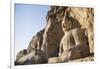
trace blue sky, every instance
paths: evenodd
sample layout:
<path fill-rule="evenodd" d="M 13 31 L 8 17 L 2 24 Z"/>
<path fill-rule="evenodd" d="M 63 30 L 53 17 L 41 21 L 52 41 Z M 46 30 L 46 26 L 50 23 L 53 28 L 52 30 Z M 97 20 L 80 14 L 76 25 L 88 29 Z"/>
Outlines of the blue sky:
<path fill-rule="evenodd" d="M 18 52 L 23 49 L 26 49 L 27 48 L 30 41 L 35 34 L 36 36 L 36 33 L 44 28 L 46 24 L 46 19 L 45 18 L 47 14 L 48 9 L 49 11 L 49 6 L 41 5 L 27 4 L 17 4 L 17 2 L 14 6 L 14 10 L 15 24 L 15 57 L 17 53 Z"/>

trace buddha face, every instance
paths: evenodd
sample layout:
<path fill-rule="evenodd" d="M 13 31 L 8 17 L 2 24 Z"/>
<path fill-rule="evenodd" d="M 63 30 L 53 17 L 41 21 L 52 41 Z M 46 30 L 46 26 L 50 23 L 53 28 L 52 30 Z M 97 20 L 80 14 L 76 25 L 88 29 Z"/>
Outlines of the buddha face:
<path fill-rule="evenodd" d="M 62 21 L 62 25 L 63 31 L 67 31 L 71 29 L 71 22 L 69 18 L 68 17 L 64 17 Z"/>

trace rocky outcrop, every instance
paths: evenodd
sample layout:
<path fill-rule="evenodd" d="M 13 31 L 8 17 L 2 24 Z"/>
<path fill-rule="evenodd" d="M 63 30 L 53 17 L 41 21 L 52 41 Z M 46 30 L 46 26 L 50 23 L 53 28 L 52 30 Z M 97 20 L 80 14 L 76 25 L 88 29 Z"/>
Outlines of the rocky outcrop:
<path fill-rule="evenodd" d="M 43 37 L 44 29 L 39 32 L 34 36 L 33 37 L 29 44 L 28 48 L 21 51 L 17 54 L 16 58 L 15 65 L 22 65 L 35 64 L 45 63 L 45 59 L 43 51 L 41 51 L 41 47 L 43 39 Z"/>
<path fill-rule="evenodd" d="M 47 24 L 43 35 L 43 39 L 42 50 L 46 53 L 46 57 L 49 58 L 50 57 L 54 57 L 58 55 L 59 48 L 60 44 L 60 41 L 63 35 L 62 27 L 61 22 L 61 17 L 60 19 L 61 15 L 57 14 L 57 10 L 56 9 L 60 7 L 51 7 L 51 8 L 48 13 L 47 16 Z"/>
<path fill-rule="evenodd" d="M 39 49 L 40 51 L 41 48 L 43 39 L 44 29 L 42 30 L 39 32 L 38 32 L 36 36 L 33 36 L 32 40 L 31 40 L 27 49 L 27 53 L 29 53 L 35 50 L 35 49 Z"/>
<path fill-rule="evenodd" d="M 60 63 L 62 61 L 58 58 L 60 57 L 50 57 L 52 58 L 48 58 L 48 63 L 52 64 L 53 63 Z"/>
<path fill-rule="evenodd" d="M 28 48 L 19 52 L 17 55 L 15 63 L 17 64 L 15 65 L 27 64 L 31 64 L 48 63 L 56 63 L 65 62 L 69 62 L 73 60 L 74 61 L 80 59 L 84 61 L 89 61 L 93 60 L 93 54 L 91 57 L 91 60 L 87 60 L 90 58 L 89 56 L 88 58 L 89 54 L 94 53 L 94 33 L 93 29 L 94 21 L 94 9 L 92 8 L 88 8 L 82 7 L 84 8 L 77 7 L 73 7 L 55 6 L 51 6 L 49 10 L 48 11 L 46 18 L 47 23 L 45 29 L 44 29 L 39 32 L 34 36 L 33 37 L 29 44 Z M 68 47 L 69 45 L 69 49 L 63 47 Z M 68 52 L 70 56 L 68 59 Z M 63 60 L 66 59 L 67 57 L 67 60 Z M 65 17 L 65 21 L 64 19 Z M 61 52 L 63 53 L 60 53 Z"/>
<path fill-rule="evenodd" d="M 16 58 L 16 60 L 20 60 L 19 59 L 27 54 L 27 50 L 25 49 L 21 50 L 21 51 L 17 53 Z"/>
<path fill-rule="evenodd" d="M 82 58 L 77 59 L 68 61 L 69 62 L 87 62 L 94 61 L 94 59 L 93 55 L 89 55 L 89 56 Z M 53 58 L 49 58 L 48 61 L 49 64 L 60 63 L 62 62 L 60 61 L 59 57 L 51 57 Z M 63 61 L 63 63 L 64 63 L 64 62 Z"/>
<path fill-rule="evenodd" d="M 17 60 L 16 63 L 18 65 L 31 64 L 40 64 L 44 63 L 44 59 L 43 52 L 38 50 L 37 51 L 33 51 L 30 53 L 21 57 L 19 57 L 21 58 Z"/>
<path fill-rule="evenodd" d="M 94 24 L 94 9 L 92 8 L 70 8 L 69 13 L 69 15 L 77 19 L 81 25 L 83 29 L 84 27 L 86 30 L 87 35 L 89 43 L 90 51 L 92 54 L 94 51 L 94 29 L 93 31 L 94 27 L 93 28 Z M 76 13 L 77 13 L 77 14 L 76 15 Z"/>

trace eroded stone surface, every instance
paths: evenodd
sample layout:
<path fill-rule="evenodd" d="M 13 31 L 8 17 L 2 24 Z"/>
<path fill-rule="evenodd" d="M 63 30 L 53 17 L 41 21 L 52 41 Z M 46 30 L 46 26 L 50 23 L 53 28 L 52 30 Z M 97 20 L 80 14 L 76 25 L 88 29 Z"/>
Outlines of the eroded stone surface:
<path fill-rule="evenodd" d="M 83 62 L 84 60 L 85 62 L 85 56 L 87 57 L 86 60 L 87 61 L 91 61 L 93 59 L 89 60 L 88 53 L 90 50 L 90 53 L 94 53 L 94 33 L 93 29 L 94 23 L 94 9 L 92 8 L 88 8 L 72 7 L 68 7 L 60 6 L 62 7 L 56 6 L 51 6 L 49 10 L 48 11 L 46 18 L 47 22 L 45 29 L 42 30 L 35 35 L 30 42 L 28 48 L 19 52 L 17 55 L 15 63 L 18 64 L 17 62 L 20 62 L 20 66 L 22 64 L 32 64 L 45 63 L 43 62 L 50 63 L 56 63 L 64 61 L 64 62 L 68 62 L 67 60 L 73 59 L 76 58 L 74 57 L 80 58 L 78 59 L 74 61 L 82 61 L 80 59 L 82 59 Z M 65 60 L 68 55 L 69 52 L 70 56 L 70 57 Z M 81 58 L 78 57 L 81 57 L 84 56 L 84 58 Z M 59 54 L 63 56 L 61 56 L 57 55 Z M 66 47 L 70 47 L 71 48 L 66 48 Z M 64 46 L 64 48 L 61 47 Z M 90 57 L 93 58 L 93 56 Z M 61 50 L 62 49 L 64 50 Z M 79 53 L 80 52 L 82 53 Z"/>

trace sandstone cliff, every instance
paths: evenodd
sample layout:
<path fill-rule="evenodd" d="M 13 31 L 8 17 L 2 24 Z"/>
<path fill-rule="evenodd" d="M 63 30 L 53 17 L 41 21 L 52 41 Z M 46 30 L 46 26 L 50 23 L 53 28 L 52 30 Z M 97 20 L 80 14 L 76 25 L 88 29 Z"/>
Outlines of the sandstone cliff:
<path fill-rule="evenodd" d="M 51 6 L 49 10 L 48 11 L 46 18 L 47 22 L 45 29 L 44 29 L 37 33 L 37 35 L 33 36 L 32 40 L 31 40 L 27 49 L 25 50 L 23 50 L 17 54 L 17 58 L 15 62 L 16 65 L 26 64 L 30 64 L 47 63 L 56 63 L 60 62 L 59 58 L 58 57 L 61 40 L 63 38 L 64 34 L 62 23 L 63 17 L 64 19 L 65 14 L 65 12 L 67 16 L 65 17 L 71 17 L 70 19 L 73 24 L 73 25 L 70 26 L 76 27 L 78 25 L 77 23 L 81 24 L 80 25 L 80 29 L 84 29 L 85 33 L 84 35 L 86 36 L 85 39 L 87 39 L 83 41 L 83 43 L 86 42 L 87 46 L 88 47 L 85 47 L 84 52 L 88 52 L 85 49 L 88 48 L 89 48 L 89 53 L 91 53 L 83 57 L 81 57 L 80 56 L 79 61 L 83 60 L 83 62 L 86 58 L 86 61 L 90 61 L 93 60 L 94 46 L 94 32 L 93 28 L 94 24 L 94 9 L 92 8 L 88 8 L 72 7 L 56 6 Z M 89 57 L 92 52 L 92 59 L 89 59 Z M 79 60 L 73 59 L 75 60 L 71 61 L 72 62 L 76 60 L 77 61 Z M 29 54 L 32 53 L 31 55 Z M 20 60 L 23 59 L 22 61 Z M 67 26 L 69 26 L 68 24 Z"/>

